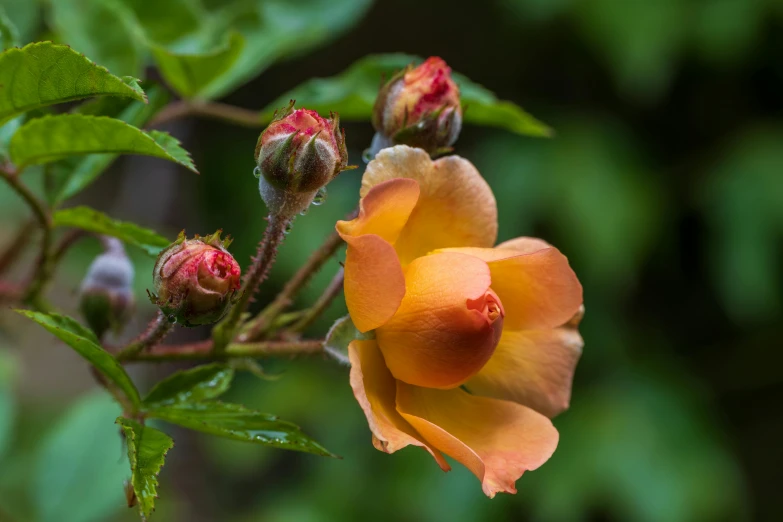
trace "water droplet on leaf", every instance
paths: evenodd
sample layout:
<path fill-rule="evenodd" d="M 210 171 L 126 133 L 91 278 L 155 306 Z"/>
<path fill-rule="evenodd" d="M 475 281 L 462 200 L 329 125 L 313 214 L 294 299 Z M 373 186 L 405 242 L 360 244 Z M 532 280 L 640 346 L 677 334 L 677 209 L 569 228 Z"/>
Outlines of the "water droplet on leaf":
<path fill-rule="evenodd" d="M 260 178 L 261 176 L 261 171 L 260 167 L 256 166 L 253 170 L 253 174 L 255 178 Z"/>

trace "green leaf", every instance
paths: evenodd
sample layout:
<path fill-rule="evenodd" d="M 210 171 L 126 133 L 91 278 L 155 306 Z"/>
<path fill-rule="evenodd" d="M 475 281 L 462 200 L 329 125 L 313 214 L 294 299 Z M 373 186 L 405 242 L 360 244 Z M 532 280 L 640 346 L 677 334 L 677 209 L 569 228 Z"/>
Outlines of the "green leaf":
<path fill-rule="evenodd" d="M 13 137 L 9 147 L 12 161 L 19 167 L 56 161 L 68 156 L 95 153 L 113 153 L 146 155 L 165 159 L 176 162 L 193 171 L 197 171 L 187 152 L 182 148 L 176 139 L 164 132 L 154 131 L 147 133 L 120 120 L 106 117 L 87 116 L 76 114 L 65 114 L 54 116 L 47 116 L 30 121 L 20 128 Z"/>
<path fill-rule="evenodd" d="M 355 326 L 349 314 L 337 320 L 332 326 L 327 333 L 324 343 L 324 350 L 338 361 L 349 366 L 348 347 L 353 340 L 366 340 L 376 338 L 373 331 L 363 334 Z"/>
<path fill-rule="evenodd" d="M 372 0 L 267 0 L 263 2 L 235 2 L 212 14 L 215 19 L 224 19 L 226 24 L 224 32 L 232 28 L 238 30 L 244 38 L 246 43 L 238 58 L 226 72 L 204 89 L 202 95 L 207 98 L 220 98 L 255 77 L 276 61 L 297 55 L 335 38 L 358 21 L 370 7 Z"/>
<path fill-rule="evenodd" d="M 411 63 L 422 62 L 419 57 L 402 54 L 370 55 L 356 62 L 343 72 L 333 77 L 312 79 L 286 93 L 270 104 L 262 111 L 261 120 L 270 121 L 275 110 L 287 104 L 288 100 L 295 99 L 298 105 L 322 113 L 337 112 L 343 120 L 367 120 L 371 118 L 373 106 L 383 79 L 388 78 Z M 499 127 L 518 134 L 543 137 L 552 135 L 552 130 L 519 107 L 511 102 L 499 100 L 492 92 L 461 75 L 453 74 L 460 88 L 465 122 L 485 126 Z"/>
<path fill-rule="evenodd" d="M 36 453 L 31 494 L 37 512 L 34 518 L 24 519 L 39 522 L 94 522 L 118 519 L 118 512 L 124 508 L 122 485 L 128 474 L 127 463 L 121 458 L 123 445 L 119 431 L 113 421 L 121 412 L 117 404 L 102 390 L 85 396 L 68 409 L 41 441 Z"/>
<path fill-rule="evenodd" d="M 212 401 L 204 402 L 183 403 L 147 410 L 148 416 L 156 418 L 194 430 L 231 439 L 259 444 L 278 448 L 305 452 L 323 456 L 334 456 L 319 444 L 303 434 L 297 426 L 289 422 L 278 420 L 275 416 L 254 411 L 239 405 Z"/>
<path fill-rule="evenodd" d="M 154 511 L 154 504 L 157 497 L 158 475 L 164 463 L 166 453 L 173 447 L 174 443 L 172 439 L 164 433 L 148 426 L 144 426 L 130 419 L 119 417 L 116 421 L 122 428 L 128 448 L 128 454 L 131 470 L 131 483 L 138 501 L 139 510 L 144 520 Z"/>
<path fill-rule="evenodd" d="M 2 51 L 19 45 L 20 43 L 20 38 L 19 33 L 16 27 L 7 15 L 2 5 L 0 5 L 0 45 L 2 45 Z"/>
<path fill-rule="evenodd" d="M 139 247 L 152 256 L 157 256 L 161 249 L 169 245 L 172 242 L 151 230 L 140 227 L 132 223 L 115 220 L 98 211 L 88 207 L 81 206 L 57 211 L 53 216 L 52 220 L 55 227 L 65 226 L 78 228 L 99 234 L 115 237 L 126 243 Z"/>
<path fill-rule="evenodd" d="M 86 156 L 72 157 L 57 163 L 49 164 L 48 169 L 51 174 L 50 178 L 54 183 L 48 196 L 53 206 L 81 192 L 103 173 L 119 155 L 113 154 L 91 154 Z M 168 101 L 170 97 L 166 91 L 160 86 L 154 86 L 147 90 L 148 104 L 133 100 L 129 102 L 116 98 L 105 97 L 92 100 L 83 104 L 79 109 L 79 113 L 100 116 L 111 116 L 139 128 L 143 127 Z M 117 102 L 123 102 L 118 107 Z"/>
<path fill-rule="evenodd" d="M 142 34 L 136 22 L 133 11 L 120 0 L 57 0 L 49 3 L 50 11 L 49 19 L 52 27 L 62 41 L 107 67 L 116 74 L 138 76 L 142 74 L 144 62 L 144 47 L 142 43 Z"/>
<path fill-rule="evenodd" d="M 17 115 L 34 109 L 93 96 L 108 95 L 125 97 L 146 101 L 144 94 L 134 79 L 117 77 L 67 46 L 54 44 L 50 42 L 41 42 L 28 45 L 20 49 L 14 47 L 0 54 L 0 125 Z"/>
<path fill-rule="evenodd" d="M 145 408 L 155 408 L 176 403 L 189 402 L 197 402 L 215 398 L 228 391 L 234 376 L 234 370 L 221 364 L 210 364 L 178 372 L 157 383 L 144 399 Z"/>
<path fill-rule="evenodd" d="M 228 71 L 238 58 L 244 47 L 244 39 L 240 33 L 232 32 L 223 44 L 209 52 L 201 54 L 192 54 L 176 53 L 160 46 L 154 46 L 152 52 L 161 74 L 168 84 L 183 97 L 188 98 L 199 96 L 205 88 Z"/>
<path fill-rule="evenodd" d="M 16 312 L 33 320 L 72 348 L 120 388 L 135 406 L 139 406 L 141 402 L 139 394 L 131 379 L 116 359 L 102 348 L 94 333 L 73 319 L 69 317 L 54 313 L 48 314 L 26 310 L 16 310 Z"/>

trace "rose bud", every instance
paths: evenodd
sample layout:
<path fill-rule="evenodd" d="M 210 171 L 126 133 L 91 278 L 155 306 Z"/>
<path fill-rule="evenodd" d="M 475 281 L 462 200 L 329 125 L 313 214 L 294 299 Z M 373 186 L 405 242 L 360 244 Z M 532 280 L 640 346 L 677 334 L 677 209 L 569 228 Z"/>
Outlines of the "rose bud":
<path fill-rule="evenodd" d="M 448 152 L 459 136 L 462 124 L 459 89 L 451 76 L 451 70 L 441 58 L 431 57 L 417 67 L 410 66 L 393 77 L 381 89 L 375 103 L 373 114 L 373 125 L 377 132 L 371 148 L 373 156 L 383 148 L 401 144 L 422 148 L 433 156 Z"/>
<path fill-rule="evenodd" d="M 323 118 L 317 112 L 305 109 L 293 110 L 293 102 L 260 134 L 255 151 L 261 196 L 272 213 L 285 218 L 290 218 L 307 209 L 319 190 L 332 180 L 339 172 L 352 168 L 347 165 L 348 158 L 343 131 L 339 127 L 339 115 L 332 113 L 330 118 Z"/>
<path fill-rule="evenodd" d="M 187 240 L 183 231 L 175 242 L 160 253 L 155 264 L 153 274 L 153 282 L 157 295 L 150 294 L 151 299 L 171 320 L 188 327 L 213 323 L 222 318 L 228 310 L 240 286 L 241 269 L 235 260 L 226 249 L 231 239 L 220 240 L 220 230 L 214 234 L 203 238 L 197 235 L 193 239 Z"/>
<path fill-rule="evenodd" d="M 80 310 L 88 325 L 100 339 L 109 330 L 119 333 L 126 323 L 134 309 L 135 301 L 132 290 L 134 269 L 124 250 L 122 243 L 115 238 L 102 237 L 105 249 L 104 253 L 96 257 L 89 267 L 80 289 Z"/>

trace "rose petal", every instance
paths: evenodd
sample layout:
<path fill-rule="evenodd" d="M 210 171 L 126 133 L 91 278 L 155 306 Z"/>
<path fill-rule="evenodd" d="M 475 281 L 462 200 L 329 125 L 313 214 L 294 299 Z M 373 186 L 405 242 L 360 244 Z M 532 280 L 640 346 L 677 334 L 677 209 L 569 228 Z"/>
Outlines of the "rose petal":
<path fill-rule="evenodd" d="M 449 156 L 433 162 L 424 150 L 403 146 L 396 146 L 382 150 L 368 166 L 362 180 L 361 195 L 365 195 L 376 185 L 395 178 L 407 178 L 417 180 L 421 192 L 415 207 L 395 244 L 396 249 L 403 265 L 435 249 L 466 246 L 489 247 L 493 245 L 497 234 L 497 211 L 495 199 L 489 186 L 470 162 L 457 156 Z"/>
<path fill-rule="evenodd" d="M 413 386 L 397 381 L 397 410 L 430 444 L 463 464 L 481 480 L 483 491 L 491 498 L 498 492 L 516 493 L 515 483 L 525 471 L 535 469 L 547 461 L 556 448 L 559 435 L 549 419 L 533 410 L 513 402 L 474 396 L 461 389 L 437 390 Z"/>
<path fill-rule="evenodd" d="M 442 388 L 457 386 L 479 371 L 489 358 L 499 339 L 502 326 L 502 317 L 491 317 L 483 306 L 488 298 L 490 275 L 486 263 L 475 257 L 457 253 L 442 253 L 416 259 L 407 268 L 405 276 L 406 293 L 395 315 L 376 331 L 376 338 L 389 368 L 394 377 L 409 383 L 424 386 Z"/>
<path fill-rule="evenodd" d="M 392 245 L 379 236 L 372 234 L 355 237 L 343 236 L 348 245 L 346 254 L 344 290 L 346 303 L 353 322 L 359 331 L 366 332 L 377 328 L 385 323 L 395 314 L 405 294 L 405 280 L 402 268 Z"/>
<path fill-rule="evenodd" d="M 582 287 L 570 266 L 566 257 L 555 248 L 550 246 L 538 248 L 547 244 L 542 241 L 524 237 L 525 241 L 519 243 L 529 248 L 521 251 L 498 247 L 494 249 L 470 248 L 459 248 L 441 249 L 436 252 L 450 252 L 461 253 L 477 257 L 487 262 L 492 276 L 492 289 L 498 294 L 505 310 L 504 328 L 508 330 L 539 329 L 555 328 L 565 323 L 574 316 L 583 302 Z M 508 246 L 510 242 L 502 244 Z"/>
<path fill-rule="evenodd" d="M 341 236 L 357 236 L 367 234 L 375 234 L 392 244 L 396 241 L 400 233 L 417 203 L 420 191 L 417 181 L 410 179 L 391 179 L 375 186 L 361 199 L 359 216 L 351 221 L 338 221 L 336 229 Z"/>
<path fill-rule="evenodd" d="M 583 347 L 583 341 L 576 329 L 568 327 L 546 330 L 504 331 L 500 341 L 492 357 L 479 373 L 465 384 L 471 392 L 479 395 L 515 401 L 552 418 L 569 407 L 573 375 Z"/>
<path fill-rule="evenodd" d="M 356 398 L 364 412 L 373 435 L 376 448 L 387 453 L 392 453 L 409 445 L 419 446 L 428 450 L 441 468 L 445 471 L 449 471 L 450 467 L 440 452 L 429 445 L 396 410 L 396 382 L 386 367 L 376 342 L 371 340 L 355 340 L 350 343 L 348 351 L 351 364 L 350 381 Z"/>

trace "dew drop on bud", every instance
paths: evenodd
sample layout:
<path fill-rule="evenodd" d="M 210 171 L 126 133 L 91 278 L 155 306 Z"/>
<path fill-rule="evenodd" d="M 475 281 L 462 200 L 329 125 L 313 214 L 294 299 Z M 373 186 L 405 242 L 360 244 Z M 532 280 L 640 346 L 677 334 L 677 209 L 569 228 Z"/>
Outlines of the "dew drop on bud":
<path fill-rule="evenodd" d="M 261 177 L 261 170 L 259 166 L 256 166 L 253 170 L 253 174 L 256 179 L 257 177 L 257 179 Z"/>
<path fill-rule="evenodd" d="M 322 187 L 323 188 L 319 189 L 314 198 L 312 204 L 318 206 L 324 203 L 326 199 L 327 193 L 326 189 Z"/>
<path fill-rule="evenodd" d="M 178 321 L 177 320 L 176 316 L 172 314 L 173 315 L 169 315 L 168 318 L 167 318 L 170 323 L 174 324 Z"/>
<path fill-rule="evenodd" d="M 363 151 L 362 155 L 362 159 L 365 164 L 369 163 L 374 157 L 373 151 L 372 148 L 368 148 Z"/>
<path fill-rule="evenodd" d="M 285 225 L 284 232 L 285 235 L 289 234 L 293 228 L 293 223 L 294 222 L 290 221 Z"/>

